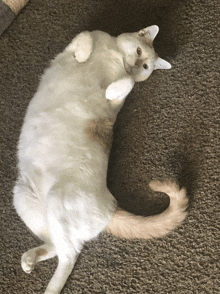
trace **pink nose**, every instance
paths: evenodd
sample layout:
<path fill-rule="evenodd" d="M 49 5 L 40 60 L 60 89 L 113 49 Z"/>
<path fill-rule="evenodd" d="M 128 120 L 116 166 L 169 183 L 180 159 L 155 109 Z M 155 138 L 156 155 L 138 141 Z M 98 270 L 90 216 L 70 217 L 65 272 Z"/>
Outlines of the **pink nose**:
<path fill-rule="evenodd" d="M 135 66 L 138 67 L 139 67 L 143 65 L 143 62 L 144 64 L 146 60 L 147 62 L 147 59 L 142 60 L 144 59 L 137 59 L 135 63 Z"/>

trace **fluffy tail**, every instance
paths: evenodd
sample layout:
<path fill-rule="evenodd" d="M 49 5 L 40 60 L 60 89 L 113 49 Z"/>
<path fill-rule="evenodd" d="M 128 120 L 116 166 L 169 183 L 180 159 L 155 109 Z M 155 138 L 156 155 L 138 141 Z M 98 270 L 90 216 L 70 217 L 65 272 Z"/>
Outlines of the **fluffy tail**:
<path fill-rule="evenodd" d="M 110 222 L 107 228 L 107 232 L 111 233 L 116 236 L 124 238 L 141 238 L 148 239 L 161 237 L 167 234 L 178 226 L 185 218 L 187 214 L 186 209 L 188 205 L 188 200 L 186 196 L 186 191 L 183 187 L 181 191 L 176 183 L 169 181 L 164 182 L 156 181 L 151 181 L 149 185 L 152 190 L 165 193 L 170 197 L 170 205 L 165 211 L 158 215 L 147 217 L 137 216 L 118 208 L 116 212 Z"/>

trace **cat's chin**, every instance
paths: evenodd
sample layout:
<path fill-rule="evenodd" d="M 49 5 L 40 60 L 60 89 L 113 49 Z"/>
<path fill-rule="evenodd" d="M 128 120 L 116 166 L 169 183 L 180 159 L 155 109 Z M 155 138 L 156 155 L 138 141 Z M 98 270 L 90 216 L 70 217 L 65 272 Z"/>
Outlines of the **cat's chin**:
<path fill-rule="evenodd" d="M 141 82 L 146 80 L 150 75 L 146 76 L 135 76 L 134 79 L 135 82 Z"/>
<path fill-rule="evenodd" d="M 132 68 L 132 75 L 134 79 L 135 82 L 139 82 L 144 81 L 147 79 L 148 79 L 152 72 L 144 73 L 146 74 L 141 73 L 137 73 L 135 72 L 135 68 Z"/>

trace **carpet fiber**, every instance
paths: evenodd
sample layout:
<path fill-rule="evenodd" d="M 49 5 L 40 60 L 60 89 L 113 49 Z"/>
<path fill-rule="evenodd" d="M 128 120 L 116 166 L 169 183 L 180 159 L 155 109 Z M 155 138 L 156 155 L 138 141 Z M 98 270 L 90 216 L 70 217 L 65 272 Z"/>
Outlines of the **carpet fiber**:
<path fill-rule="evenodd" d="M 98 239 L 86 244 L 62 293 L 92 293 L 113 294 L 146 293 L 211 294 L 220 293 L 220 206 L 219 201 L 220 115 L 220 58 L 220 27 L 219 23 L 220 7 L 220 0 L 138 0 L 134 1 L 114 0 L 30 0 L 11 25 L 0 37 L 0 96 L 2 108 L 1 150 L 2 154 L 1 175 L 1 228 L 1 293 L 18 294 L 42 293 L 56 268 L 57 258 L 39 264 L 30 275 L 24 273 L 20 266 L 20 257 L 27 250 L 40 244 L 39 240 L 27 229 L 14 210 L 12 203 L 12 190 L 16 177 L 16 147 L 26 108 L 36 89 L 40 78 L 49 60 L 62 50 L 77 33 L 86 30 L 103 30 L 113 35 L 128 31 L 135 31 L 155 23 L 161 28 L 154 45 L 160 56 L 172 64 L 172 70 L 157 71 L 145 82 L 137 84 L 128 98 L 118 117 L 114 130 L 114 141 L 110 157 L 108 177 L 108 186 L 120 204 L 126 209 L 137 214 L 149 215 L 161 212 L 168 204 L 167 196 L 149 192 L 148 182 L 153 178 L 171 177 L 177 179 L 188 188 L 191 201 L 188 217 L 181 226 L 165 238 L 147 241 L 118 239 L 108 234 L 102 234 Z"/>

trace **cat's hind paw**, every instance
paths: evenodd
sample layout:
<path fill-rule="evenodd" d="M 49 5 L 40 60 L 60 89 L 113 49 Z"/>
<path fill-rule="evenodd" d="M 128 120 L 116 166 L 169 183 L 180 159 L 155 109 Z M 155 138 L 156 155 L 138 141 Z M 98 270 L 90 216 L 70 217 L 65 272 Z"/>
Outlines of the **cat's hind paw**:
<path fill-rule="evenodd" d="M 31 273 L 34 268 L 36 261 L 36 255 L 34 251 L 30 250 L 26 252 L 22 255 L 21 262 L 21 266 L 24 272 L 29 273 Z"/>

